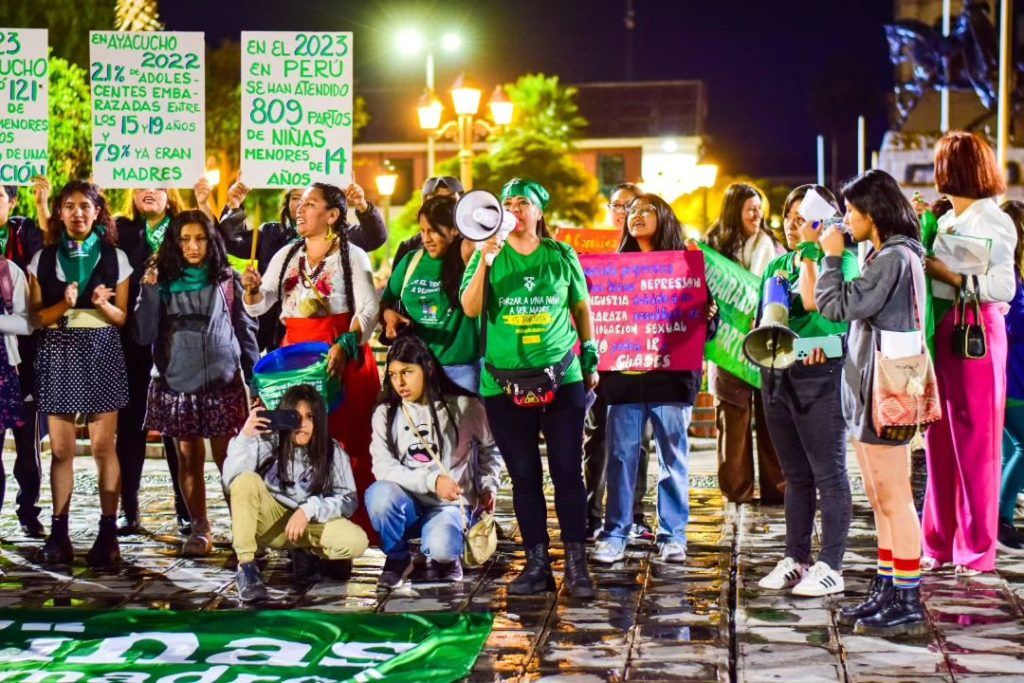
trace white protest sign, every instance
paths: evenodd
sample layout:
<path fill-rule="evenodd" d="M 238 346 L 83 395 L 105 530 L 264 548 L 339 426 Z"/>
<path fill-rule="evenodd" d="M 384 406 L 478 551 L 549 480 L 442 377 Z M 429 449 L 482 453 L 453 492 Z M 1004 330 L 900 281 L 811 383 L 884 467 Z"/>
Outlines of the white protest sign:
<path fill-rule="evenodd" d="M 352 34 L 345 32 L 241 32 L 242 112 L 241 172 L 246 185 L 257 188 L 289 188 L 305 186 L 312 182 L 327 182 L 344 188 L 351 182 L 352 132 L 354 113 L 352 89 Z"/>
<path fill-rule="evenodd" d="M 49 124 L 48 111 L 49 67 L 47 51 L 47 29 L 14 29 L 0 28 L 0 185 L 30 185 L 33 177 L 48 174 L 48 140 Z"/>
<path fill-rule="evenodd" d="M 110 188 L 191 187 L 205 172 L 205 74 L 204 35 L 198 32 L 94 32 L 90 33 L 90 75 L 93 117 L 93 179 L 100 186 Z"/>

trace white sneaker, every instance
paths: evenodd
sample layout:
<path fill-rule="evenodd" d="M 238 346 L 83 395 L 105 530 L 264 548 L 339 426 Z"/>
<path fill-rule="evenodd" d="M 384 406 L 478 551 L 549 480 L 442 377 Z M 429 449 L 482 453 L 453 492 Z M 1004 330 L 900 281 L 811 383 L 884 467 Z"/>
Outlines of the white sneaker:
<path fill-rule="evenodd" d="M 686 545 L 678 541 L 672 540 L 663 544 L 660 549 L 659 556 L 662 562 L 681 564 L 686 562 Z"/>
<path fill-rule="evenodd" d="M 591 560 L 601 563 L 610 564 L 624 559 L 625 555 L 625 543 L 621 548 L 615 544 L 604 540 L 598 540 L 591 555 Z"/>
<path fill-rule="evenodd" d="M 765 589 L 772 590 L 781 590 L 797 583 L 804 577 L 807 572 L 807 567 L 797 562 L 791 557 L 786 557 L 777 563 L 774 569 L 767 575 L 758 581 L 758 586 Z"/>
<path fill-rule="evenodd" d="M 807 572 L 802 580 L 791 590 L 794 595 L 809 597 L 819 597 L 842 592 L 846 589 L 842 575 L 835 571 L 826 563 L 819 561 L 814 564 Z"/>

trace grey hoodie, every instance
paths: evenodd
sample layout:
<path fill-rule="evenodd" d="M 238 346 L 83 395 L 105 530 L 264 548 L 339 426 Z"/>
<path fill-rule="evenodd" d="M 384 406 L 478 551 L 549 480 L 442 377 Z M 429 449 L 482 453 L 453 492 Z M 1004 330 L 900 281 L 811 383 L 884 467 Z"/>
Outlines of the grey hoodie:
<path fill-rule="evenodd" d="M 282 482 L 277 463 L 272 463 L 267 471 L 262 475 L 272 496 L 288 509 L 302 508 L 311 522 L 324 523 L 333 519 L 352 516 L 358 506 L 355 481 L 348 456 L 337 442 L 332 441 L 334 460 L 330 483 L 331 492 L 326 495 L 313 495 L 310 491 L 313 475 L 305 448 L 296 448 L 292 465 L 293 471 L 288 478 L 292 482 L 289 486 Z M 223 469 L 222 481 L 225 489 L 229 488 L 232 481 L 243 473 L 257 471 L 270 460 L 274 459 L 279 435 L 275 432 L 265 436 L 250 437 L 240 434 L 231 440 Z"/>
<path fill-rule="evenodd" d="M 441 444 L 432 427 L 432 417 L 428 406 L 414 403 L 404 403 L 416 427 L 415 433 L 410 427 L 401 409 L 397 410 L 391 425 L 387 425 L 388 405 L 378 405 L 372 417 L 373 436 L 370 449 L 375 479 L 396 483 L 427 505 L 455 504 L 441 501 L 435 493 L 436 482 L 442 471 L 432 460 L 425 443 L 429 443 L 462 489 L 466 505 L 477 507 L 479 493 L 484 490 L 497 491 L 501 464 L 496 456 L 497 450 L 489 428 L 483 404 L 478 397 L 458 396 L 449 399 L 449 405 L 458 429 L 457 442 L 455 426 L 439 401 L 436 405 Z M 390 427 L 398 453 L 393 453 L 388 446 L 387 431 Z"/>
<path fill-rule="evenodd" d="M 850 322 L 847 353 L 844 359 L 842 395 L 843 413 L 853 438 L 865 443 L 883 445 L 894 445 L 908 442 L 883 440 L 875 432 L 871 415 L 875 349 L 880 347 L 881 330 L 902 332 L 920 329 L 918 316 L 925 303 L 925 280 L 922 260 L 925 250 L 918 240 L 901 236 L 894 236 L 885 241 L 879 251 L 869 253 L 859 277 L 850 281 L 844 281 L 840 257 L 826 257 L 815 288 L 815 296 L 819 312 L 829 320 Z"/>

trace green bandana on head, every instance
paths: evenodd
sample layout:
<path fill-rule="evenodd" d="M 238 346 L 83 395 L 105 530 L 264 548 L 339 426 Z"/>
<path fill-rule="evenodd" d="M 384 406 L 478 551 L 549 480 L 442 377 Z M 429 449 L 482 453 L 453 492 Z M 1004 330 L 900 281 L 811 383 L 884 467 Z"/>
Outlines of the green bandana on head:
<path fill-rule="evenodd" d="M 171 222 L 171 216 L 166 216 L 160 222 L 151 228 L 147 225 L 145 232 L 146 239 L 152 253 L 158 251 L 164 239 L 167 230 Z"/>
<path fill-rule="evenodd" d="M 543 211 L 546 207 L 550 199 L 548 191 L 536 181 L 514 178 L 502 187 L 501 198 L 502 203 L 511 197 L 518 196 L 524 197 L 537 206 Z"/>
<path fill-rule="evenodd" d="M 65 233 L 58 247 L 57 258 L 67 284 L 76 283 L 80 293 L 84 291 L 101 256 L 101 236 L 105 231 L 100 227 L 94 227 L 91 233 L 85 240 L 79 241 L 74 239 Z"/>
<path fill-rule="evenodd" d="M 171 293 L 188 292 L 201 290 L 210 283 L 210 277 L 209 266 L 205 264 L 198 267 L 188 266 L 184 268 L 181 277 L 171 282 L 166 286 L 165 290 Z"/>

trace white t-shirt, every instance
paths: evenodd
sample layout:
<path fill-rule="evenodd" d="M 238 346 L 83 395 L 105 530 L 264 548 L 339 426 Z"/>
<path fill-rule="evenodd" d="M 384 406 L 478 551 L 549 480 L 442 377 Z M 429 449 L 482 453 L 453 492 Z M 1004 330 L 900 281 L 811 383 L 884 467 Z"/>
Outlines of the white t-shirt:
<path fill-rule="evenodd" d="M 14 263 L 9 261 L 8 265 L 12 283 L 12 303 L 13 311 L 5 314 L 0 314 L 0 332 L 4 337 L 8 362 L 15 367 L 21 362 L 16 335 L 30 335 L 32 328 L 28 315 L 29 301 L 29 294 L 26 277 L 22 270 Z"/>
<path fill-rule="evenodd" d="M 981 302 L 1010 302 L 1015 295 L 1016 279 L 1014 268 L 1014 254 L 1017 240 L 1015 227 L 1011 218 L 1001 210 L 993 198 L 976 200 L 959 217 L 950 210 L 938 220 L 938 233 L 954 233 L 959 235 L 991 239 L 989 268 L 986 274 L 978 276 Z M 954 287 L 933 279 L 932 286 L 933 297 L 949 300 L 955 299 Z"/>
<path fill-rule="evenodd" d="M 278 299 L 278 285 L 283 268 L 285 272 L 284 297 L 281 308 L 281 319 L 304 317 L 299 312 L 300 301 L 312 295 L 303 278 L 299 278 L 299 265 L 306 252 L 303 244 L 286 265 L 285 260 L 292 245 L 286 245 L 273 256 L 262 278 L 261 292 L 263 296 L 262 300 L 253 305 L 245 304 L 245 310 L 252 316 L 259 316 L 271 308 Z M 351 268 L 355 309 L 352 316 L 361 323 L 362 343 L 368 342 L 376 325 L 379 308 L 379 300 L 373 281 L 372 269 L 368 255 L 360 248 L 349 244 L 349 259 Z M 349 313 L 345 291 L 343 265 L 338 251 L 327 256 L 319 273 L 305 263 L 305 274 L 311 278 L 316 274 L 315 283 L 322 297 L 326 300 L 331 315 Z"/>

